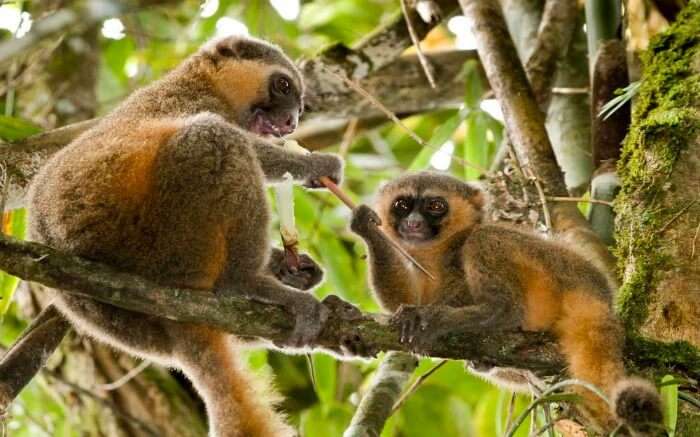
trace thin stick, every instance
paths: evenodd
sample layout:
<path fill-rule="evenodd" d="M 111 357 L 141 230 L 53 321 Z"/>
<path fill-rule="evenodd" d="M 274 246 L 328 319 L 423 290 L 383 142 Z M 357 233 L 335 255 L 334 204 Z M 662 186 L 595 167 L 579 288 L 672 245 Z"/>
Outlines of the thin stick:
<path fill-rule="evenodd" d="M 549 201 L 560 202 L 577 202 L 575 203 L 581 202 L 594 203 L 608 206 L 613 207 L 613 202 L 597 199 L 586 198 L 578 197 L 572 197 L 552 196 L 548 196 L 545 198 Z"/>
<path fill-rule="evenodd" d="M 151 363 L 149 360 L 143 360 L 143 361 L 116 380 L 110 383 L 104 384 L 99 384 L 94 387 L 98 390 L 111 391 L 118 389 L 137 376 L 147 368 Z"/>
<path fill-rule="evenodd" d="M 400 397 L 395 403 L 392 408 L 391 414 L 393 415 L 396 411 L 398 411 L 405 402 L 418 388 L 425 380 L 447 363 L 448 360 L 443 359 L 437 364 L 423 374 L 418 377 L 411 385 Z"/>
<path fill-rule="evenodd" d="M 432 274 L 402 247 L 396 242 L 388 236 L 378 227 L 379 234 L 403 256 L 407 259 L 417 268 L 432 280 L 436 279 L 434 275 Z M 330 178 L 324 176 L 319 178 L 319 181 L 337 197 L 349 208 L 353 210 L 357 207 L 355 204 L 344 191 L 337 186 Z"/>
<path fill-rule="evenodd" d="M 436 84 L 432 72 L 432 67 L 427 59 L 420 46 L 420 42 L 410 18 L 407 4 L 407 0 L 400 0 L 401 9 L 406 23 L 410 38 L 416 49 L 416 53 L 420 63 L 431 87 L 431 88 L 436 89 Z"/>
<path fill-rule="evenodd" d="M 660 234 L 662 233 L 674 222 L 682 215 L 691 207 L 697 202 L 697 198 L 689 203 L 685 206 L 677 213 L 666 223 L 656 232 Z"/>

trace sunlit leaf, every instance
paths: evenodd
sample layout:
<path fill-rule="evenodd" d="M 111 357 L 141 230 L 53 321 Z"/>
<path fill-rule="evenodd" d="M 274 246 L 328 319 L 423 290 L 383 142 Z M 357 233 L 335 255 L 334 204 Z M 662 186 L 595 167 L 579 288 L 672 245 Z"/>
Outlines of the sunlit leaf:
<path fill-rule="evenodd" d="M 0 115 L 0 139 L 7 141 L 16 141 L 40 132 L 41 128 L 29 121 L 19 118 Z"/>

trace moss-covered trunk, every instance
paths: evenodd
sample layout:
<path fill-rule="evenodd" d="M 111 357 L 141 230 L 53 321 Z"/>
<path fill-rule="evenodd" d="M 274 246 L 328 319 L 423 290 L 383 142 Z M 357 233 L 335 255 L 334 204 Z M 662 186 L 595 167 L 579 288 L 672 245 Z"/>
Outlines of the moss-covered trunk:
<path fill-rule="evenodd" d="M 623 282 L 618 299 L 618 308 L 633 342 L 664 361 L 684 361 L 681 356 L 697 355 L 700 345 L 700 182 L 700 3 L 696 2 L 686 7 L 673 26 L 655 40 L 643 57 L 644 69 L 641 89 L 634 105 L 633 122 L 618 166 L 623 188 L 617 202 L 617 248 Z M 700 418 L 686 415 L 679 424 L 680 435 L 700 435 Z M 687 372 L 697 377 L 699 369 L 696 364 L 685 369 L 675 368 L 667 371 Z"/>

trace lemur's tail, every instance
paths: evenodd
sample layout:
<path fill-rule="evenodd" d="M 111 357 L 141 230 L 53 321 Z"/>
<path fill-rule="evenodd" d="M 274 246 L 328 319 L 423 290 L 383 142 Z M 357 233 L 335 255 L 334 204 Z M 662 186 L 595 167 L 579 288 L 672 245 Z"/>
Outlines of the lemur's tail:
<path fill-rule="evenodd" d="M 619 420 L 627 425 L 633 435 L 640 436 L 651 436 L 660 434 L 662 430 L 660 426 L 663 420 L 661 399 L 659 394 L 655 387 L 650 383 L 642 379 L 636 378 L 628 378 L 617 384 L 613 392 L 612 399 L 615 414 Z"/>

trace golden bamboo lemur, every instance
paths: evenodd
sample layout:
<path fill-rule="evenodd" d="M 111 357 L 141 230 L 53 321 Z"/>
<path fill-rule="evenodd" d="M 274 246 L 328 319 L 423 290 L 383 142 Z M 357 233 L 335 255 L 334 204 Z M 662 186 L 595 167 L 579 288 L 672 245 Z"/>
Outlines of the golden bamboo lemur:
<path fill-rule="evenodd" d="M 474 331 L 520 329 L 535 331 L 549 331 L 556 335 L 571 375 L 601 387 L 614 400 L 615 418 L 604 402 L 587 390 L 581 392 L 587 412 L 602 429 L 610 429 L 620 419 L 637 433 L 650 432 L 661 420 L 660 399 L 654 387 L 645 381 L 626 377 L 622 359 L 622 331 L 611 309 L 612 286 L 604 274 L 578 254 L 553 241 L 507 226 L 485 223 L 481 213 L 485 198 L 479 189 L 449 176 L 425 172 L 403 176 L 383 186 L 377 197 L 376 214 L 364 204 L 355 210 L 351 229 L 363 238 L 368 246 L 371 281 L 374 293 L 385 310 L 398 312 L 393 319 L 401 325 L 405 339 L 416 343 L 419 350 L 421 342 L 431 342 L 448 330 Z M 379 234 L 376 223 L 439 279 L 433 281 L 407 263 Z"/>
<path fill-rule="evenodd" d="M 228 37 L 210 42 L 159 81 L 132 94 L 125 102 L 52 158 L 35 177 L 29 194 L 30 238 L 68 252 L 104 262 L 165 285 L 210 290 L 221 295 L 236 294 L 285 307 L 297 317 L 289 343 L 303 346 L 318 334 L 328 310 L 310 294 L 295 289 L 309 289 L 321 280 L 321 269 L 304 255 L 301 270 L 295 274 L 283 268 L 283 256 L 270 248 L 269 215 L 264 182 L 281 180 L 286 171 L 313 188 L 321 176 L 341 179 L 342 159 L 330 154 L 293 154 L 263 138 L 267 135 L 281 136 L 294 130 L 302 110 L 303 80 L 292 62 L 276 46 L 251 38 Z M 221 437 L 248 436 L 286 436 L 296 434 L 253 387 L 254 382 L 239 366 L 235 343 L 241 342 L 226 333 L 202 326 L 179 323 L 157 317 L 134 313 L 90 300 L 57 293 L 58 305 L 79 331 L 139 356 L 180 369 L 192 380 L 207 405 L 211 435 Z"/>

